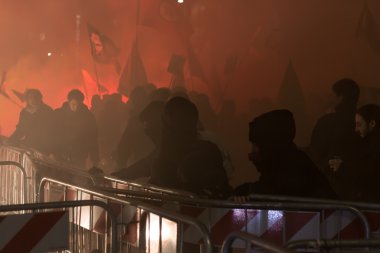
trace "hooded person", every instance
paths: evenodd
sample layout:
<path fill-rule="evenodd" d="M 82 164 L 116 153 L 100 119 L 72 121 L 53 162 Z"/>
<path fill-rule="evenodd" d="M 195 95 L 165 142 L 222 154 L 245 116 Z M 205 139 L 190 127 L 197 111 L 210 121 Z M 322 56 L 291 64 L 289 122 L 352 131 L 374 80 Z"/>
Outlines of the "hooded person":
<path fill-rule="evenodd" d="M 211 142 L 198 139 L 198 111 L 195 105 L 187 99 L 182 97 L 174 97 L 166 103 L 162 116 L 162 133 L 161 142 L 157 158 L 153 166 L 150 182 L 157 185 L 168 187 L 176 188 L 193 192 L 197 194 L 215 198 L 224 198 L 230 194 L 230 188 L 225 170 L 224 171 L 222 156 L 217 146 Z"/>
<path fill-rule="evenodd" d="M 249 125 L 249 139 L 252 145 L 252 149 L 249 158 L 261 174 L 259 181 L 254 183 L 246 183 L 237 187 L 234 192 L 234 196 L 243 196 L 251 194 L 266 194 L 305 197 L 326 198 L 336 197 L 327 180 L 305 153 L 298 149 L 293 141 L 296 133 L 295 121 L 291 112 L 287 110 L 275 110 L 263 114 L 253 120 Z"/>
<path fill-rule="evenodd" d="M 98 131 L 95 117 L 83 102 L 84 100 L 84 96 L 82 92 L 76 89 L 72 89 L 67 96 L 67 102 L 64 103 L 63 106 L 55 111 L 55 129 L 57 138 L 56 143 L 55 154 L 58 159 L 62 159 L 72 164 L 80 167 L 84 167 L 86 163 L 86 159 L 90 157 L 93 166 L 97 166 L 99 162 Z"/>

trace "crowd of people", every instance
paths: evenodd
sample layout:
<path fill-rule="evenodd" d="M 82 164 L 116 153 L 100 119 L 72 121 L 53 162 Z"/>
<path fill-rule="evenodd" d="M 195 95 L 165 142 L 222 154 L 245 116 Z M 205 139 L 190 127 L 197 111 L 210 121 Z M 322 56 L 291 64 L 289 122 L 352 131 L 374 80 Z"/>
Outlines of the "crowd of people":
<path fill-rule="evenodd" d="M 84 94 L 78 90 L 71 90 L 67 95 L 67 101 L 59 108 L 54 110 L 44 103 L 41 92 L 36 89 L 27 90 L 25 94 L 26 107 L 21 111 L 17 128 L 9 139 L 9 143 L 24 145 L 37 150 L 59 161 L 64 161 L 80 168 L 91 166 L 113 171 L 111 175 L 128 180 L 142 179 L 152 184 L 189 191 L 204 197 L 215 198 L 226 198 L 234 195 L 239 201 L 246 201 L 251 194 L 269 194 L 304 197 L 329 198 L 351 200 L 378 201 L 376 186 L 377 175 L 380 164 L 380 137 L 378 124 L 380 124 L 380 107 L 372 103 L 357 108 L 360 91 L 358 84 L 352 79 L 342 79 L 333 84 L 333 90 L 338 102 L 333 110 L 320 118 L 313 128 L 310 145 L 300 149 L 294 142 L 296 134 L 296 125 L 292 112 L 285 109 L 271 110 L 255 117 L 249 124 L 249 134 L 234 121 L 236 107 L 232 101 L 225 101 L 218 115 L 212 108 L 207 96 L 193 91 L 189 92 L 180 87 L 172 89 L 158 88 L 151 84 L 137 87 L 131 92 L 127 103 L 123 103 L 120 94 L 93 96 L 90 109 L 84 103 Z M 259 181 L 243 184 L 233 188 L 230 183 L 235 167 L 242 165 L 231 158 L 231 154 L 242 152 L 237 136 L 242 133 L 249 136 L 252 149 L 248 157 L 260 173 Z"/>

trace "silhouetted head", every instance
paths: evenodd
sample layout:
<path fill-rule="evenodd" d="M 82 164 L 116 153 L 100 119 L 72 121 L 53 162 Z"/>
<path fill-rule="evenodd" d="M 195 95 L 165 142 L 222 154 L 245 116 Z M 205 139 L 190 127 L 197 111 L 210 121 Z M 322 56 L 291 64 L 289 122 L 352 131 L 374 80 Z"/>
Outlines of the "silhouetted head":
<path fill-rule="evenodd" d="M 355 118 L 355 131 L 363 138 L 365 137 L 370 133 L 378 130 L 378 124 L 380 124 L 380 106 L 379 106 L 375 104 L 368 104 L 363 106 L 358 109 Z"/>
<path fill-rule="evenodd" d="M 150 95 L 150 101 L 161 101 L 165 102 L 170 98 L 171 94 L 172 94 L 170 89 L 165 87 L 164 87 L 157 89 L 153 91 Z"/>
<path fill-rule="evenodd" d="M 288 110 L 275 110 L 263 114 L 255 118 L 249 125 L 249 139 L 252 145 L 252 150 L 249 155 L 249 159 L 256 165 L 263 163 L 264 156 L 263 152 L 285 149 L 294 146 L 293 139 L 295 138 L 296 130 L 295 122 L 292 113 Z M 266 157 L 266 160 L 271 158 Z M 266 156 L 269 154 L 264 154 Z"/>
<path fill-rule="evenodd" d="M 345 78 L 346 79 L 337 80 L 339 81 L 335 82 L 332 88 L 334 93 L 335 93 L 336 97 L 340 99 L 340 104 L 344 104 L 355 105 L 355 107 L 357 103 L 360 95 L 360 90 L 358 85 L 355 81 L 351 79 Z"/>
<path fill-rule="evenodd" d="M 32 107 L 35 108 L 39 107 L 42 103 L 42 99 L 43 97 L 40 91 L 41 90 L 35 89 L 27 89 L 25 93 L 25 100 L 27 104 L 28 107 Z"/>
<path fill-rule="evenodd" d="M 78 107 L 82 104 L 83 104 L 84 99 L 84 95 L 81 91 L 77 89 L 74 89 L 70 91 L 67 96 L 68 103 L 70 110 L 74 112 L 78 110 Z"/>
<path fill-rule="evenodd" d="M 196 107 L 192 102 L 185 98 L 181 97 L 174 97 L 167 102 L 165 106 L 162 118 L 165 129 L 175 134 L 183 134 L 191 136 L 196 136 L 197 132 L 198 115 L 198 111 Z"/>

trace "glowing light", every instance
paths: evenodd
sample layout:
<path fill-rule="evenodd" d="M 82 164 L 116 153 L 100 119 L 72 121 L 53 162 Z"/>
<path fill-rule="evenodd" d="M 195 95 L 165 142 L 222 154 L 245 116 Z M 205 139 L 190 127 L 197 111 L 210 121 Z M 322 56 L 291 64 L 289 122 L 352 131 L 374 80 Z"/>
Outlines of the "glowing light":
<path fill-rule="evenodd" d="M 181 3 L 185 2 L 183 1 L 185 0 L 179 0 L 176 2 Z"/>
<path fill-rule="evenodd" d="M 49 52 L 47 54 L 48 57 L 52 56 L 52 54 L 53 53 Z"/>

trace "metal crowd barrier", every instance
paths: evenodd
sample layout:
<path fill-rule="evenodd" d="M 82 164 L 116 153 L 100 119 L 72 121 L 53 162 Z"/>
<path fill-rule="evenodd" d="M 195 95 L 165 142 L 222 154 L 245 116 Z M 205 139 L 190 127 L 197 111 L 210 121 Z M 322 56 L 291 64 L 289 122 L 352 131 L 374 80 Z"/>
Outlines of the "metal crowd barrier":
<path fill-rule="evenodd" d="M 351 206 L 335 203 L 303 203 L 291 201 L 287 202 L 266 202 L 262 201 L 240 204 L 230 201 L 187 198 L 117 189 L 103 189 L 106 191 L 119 195 L 123 195 L 128 199 L 137 199 L 161 205 L 166 206 L 182 213 L 191 215 L 197 218 L 208 226 L 214 245 L 221 245 L 225 237 L 229 232 L 236 231 L 243 231 L 255 234 L 261 237 L 275 239 L 274 242 L 283 245 L 291 241 L 305 239 L 332 239 L 340 236 L 345 227 L 345 223 L 348 219 L 352 220 L 357 219 L 360 221 L 359 228 L 364 234 L 356 239 L 370 237 L 370 227 L 366 217 L 356 208 Z M 192 235 L 191 231 L 187 231 L 184 235 L 190 235 L 186 238 L 191 242 L 195 242 L 199 239 Z M 235 244 L 236 247 L 245 247 L 242 244 L 238 245 Z"/>
<path fill-rule="evenodd" d="M 300 249 L 328 249 L 341 248 L 339 249 L 347 248 L 356 249 L 360 248 L 364 250 L 365 251 L 370 248 L 380 248 L 380 240 L 378 239 L 369 239 L 365 240 L 304 240 L 291 242 L 285 246 L 288 248 L 293 250 Z"/>
<path fill-rule="evenodd" d="M 8 186 L 9 182 L 12 182 L 11 187 L 0 187 L 0 205 L 9 204 L 9 203 L 16 204 L 22 204 L 27 202 L 27 193 L 28 195 L 27 187 L 25 187 L 27 181 L 27 177 L 26 172 L 23 166 L 19 162 L 9 161 L 0 161 L 0 185 L 4 186 Z M 18 168 L 15 172 L 14 167 Z"/>
<path fill-rule="evenodd" d="M 92 200 L 86 200 L 84 201 L 73 201 L 57 202 L 37 203 L 18 205 L 14 205 L 0 206 L 0 212 L 6 213 L 13 212 L 24 212 L 28 210 L 33 211 L 38 211 L 57 210 L 70 208 L 70 248 L 71 252 L 80 252 L 89 253 L 96 249 L 100 249 L 105 252 L 117 253 L 117 241 L 116 218 L 114 214 L 112 209 L 105 203 L 100 201 Z M 98 240 L 95 240 L 94 243 L 91 241 L 91 237 L 86 241 L 81 240 L 84 238 L 84 231 L 75 225 L 75 220 L 78 215 L 78 210 L 82 207 L 87 206 L 96 206 L 103 209 L 106 213 L 110 221 L 110 235 L 109 242 L 107 236 L 102 243 Z"/>
<path fill-rule="evenodd" d="M 131 181 L 123 180 L 116 178 L 108 176 L 104 176 L 104 178 L 105 182 L 109 182 L 113 188 L 118 189 L 123 189 L 137 191 L 145 191 L 153 193 L 155 193 L 163 195 L 168 195 L 185 197 L 192 198 L 197 198 L 195 197 L 197 196 L 192 193 L 180 190 L 161 187 L 146 183 L 139 183 L 135 181 Z"/>
<path fill-rule="evenodd" d="M 125 244 L 119 243 L 120 251 L 132 252 L 133 248 L 137 248 L 146 252 L 177 252 L 182 252 L 183 242 L 184 224 L 189 225 L 197 231 L 202 241 L 203 252 L 208 253 L 212 253 L 212 246 L 208 230 L 205 225 L 196 219 L 158 206 L 152 205 L 139 201 L 122 199 L 113 195 L 94 190 L 88 189 L 64 182 L 49 178 L 43 178 L 40 183 L 38 196 L 40 201 L 49 201 L 44 192 L 47 186 L 50 192 L 50 186 L 56 186 L 61 187 L 64 201 L 75 199 L 80 201 L 84 198 L 102 201 L 110 205 L 117 217 L 118 225 L 118 240 Z M 85 224 L 79 220 L 78 224 L 93 232 L 102 234 L 107 228 L 104 224 L 104 218 L 102 213 L 95 208 L 81 211 L 86 217 L 90 216 L 91 221 Z M 135 237 L 135 241 L 128 241 L 132 235 Z M 124 233 L 126 229 L 128 233 Z"/>
<path fill-rule="evenodd" d="M 0 145 L 0 159 L 2 162 L 0 169 L 0 180 L 1 184 L 0 195 L 0 205 L 9 204 L 32 203 L 36 202 L 36 195 L 37 189 L 41 175 L 48 175 L 60 178 L 65 178 L 76 181 L 79 185 L 88 184 L 95 185 L 95 180 L 89 173 L 71 167 L 65 166 L 61 163 L 55 162 L 47 157 L 33 150 L 22 149 L 15 147 L 3 145 Z"/>
<path fill-rule="evenodd" d="M 239 231 L 236 231 L 229 234 L 224 241 L 222 246 L 221 253 L 229 253 L 231 249 L 231 247 L 233 243 L 236 239 L 242 239 L 248 243 L 252 244 L 253 246 L 257 246 L 261 249 L 265 249 L 269 252 L 278 253 L 294 253 L 294 252 L 288 249 L 281 247 L 261 238 L 258 237 L 254 235 Z"/>

